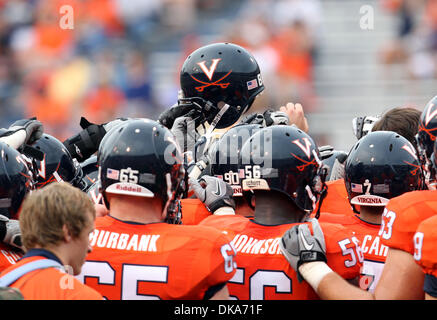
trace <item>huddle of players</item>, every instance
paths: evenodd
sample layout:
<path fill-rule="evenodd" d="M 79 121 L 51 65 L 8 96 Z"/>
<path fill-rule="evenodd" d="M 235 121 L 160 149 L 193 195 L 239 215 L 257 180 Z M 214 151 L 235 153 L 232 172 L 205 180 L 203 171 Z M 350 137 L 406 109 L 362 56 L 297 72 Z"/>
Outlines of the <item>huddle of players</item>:
<path fill-rule="evenodd" d="M 434 218 L 433 191 L 415 191 L 431 188 L 434 177 L 434 129 L 437 130 L 437 108 L 432 99 L 417 122 L 417 143 L 383 127 L 360 138 L 346 157 L 318 148 L 312 138 L 283 113 L 268 112 L 249 116 L 236 124 L 264 88 L 256 60 L 243 48 L 226 42 L 199 48 L 188 57 L 181 70 L 182 95 L 177 104 L 160 116 L 159 122 L 146 119 L 118 119 L 102 126 L 82 121 L 83 132 L 62 143 L 55 138 L 40 132 L 38 139 L 17 145 L 24 156 L 6 144 L 0 143 L 3 159 L 23 159 L 4 171 L 10 182 L 1 181 L 8 194 L 2 197 L 11 200 L 3 216 L 16 220 L 20 203 L 28 190 L 58 181 L 66 181 L 88 193 L 98 205 L 103 202 L 108 214 L 96 219 L 90 243 L 93 248 L 77 278 L 109 299 L 348 299 L 352 298 L 413 299 L 435 296 L 435 251 L 432 244 Z M 12 242 L 5 238 L 6 247 L 13 264 L 22 255 L 10 246 Z M 213 129 L 228 129 L 218 140 L 208 145 Z M 327 181 L 334 170 L 345 173 L 342 179 Z M 387 113 L 374 127 L 391 116 Z M 204 137 L 196 136 L 202 129 Z M 22 122 L 27 125 L 37 120 Z M 97 157 L 91 155 L 98 149 Z"/>

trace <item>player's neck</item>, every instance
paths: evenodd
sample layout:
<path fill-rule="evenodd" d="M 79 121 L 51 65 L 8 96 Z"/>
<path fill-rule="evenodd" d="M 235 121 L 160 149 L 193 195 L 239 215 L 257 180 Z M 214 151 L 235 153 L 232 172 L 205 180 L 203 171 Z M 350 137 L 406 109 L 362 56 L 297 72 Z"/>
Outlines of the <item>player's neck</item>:
<path fill-rule="evenodd" d="M 247 217 L 253 217 L 254 215 L 254 211 L 245 201 L 241 201 L 244 199 L 238 199 L 238 202 L 236 199 L 236 207 L 235 212 L 238 216 L 239 215 Z"/>
<path fill-rule="evenodd" d="M 383 210 L 384 212 L 384 207 L 371 207 L 361 206 L 360 209 L 360 219 L 366 222 L 373 224 L 381 224 L 382 216 Z"/>
<path fill-rule="evenodd" d="M 162 216 L 162 200 L 155 198 L 147 198 L 128 196 L 114 196 L 110 198 L 110 215 L 115 218 L 119 220 L 146 224 L 149 223 L 163 222 L 164 220 Z"/>
<path fill-rule="evenodd" d="M 266 225 L 277 225 L 282 224 L 297 223 L 301 222 L 304 215 L 304 213 L 296 207 L 292 201 L 285 196 L 280 194 L 268 192 L 262 192 L 256 194 L 256 203 L 255 210 L 254 214 L 256 222 Z"/>

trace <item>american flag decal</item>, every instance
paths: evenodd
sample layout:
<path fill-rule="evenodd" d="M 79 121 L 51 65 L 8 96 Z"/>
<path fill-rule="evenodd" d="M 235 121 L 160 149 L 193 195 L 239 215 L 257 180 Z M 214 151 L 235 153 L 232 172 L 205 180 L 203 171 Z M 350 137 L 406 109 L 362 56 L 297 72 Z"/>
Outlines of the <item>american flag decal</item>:
<path fill-rule="evenodd" d="M 250 90 L 258 87 L 258 84 L 256 79 L 252 80 L 247 82 L 247 86 L 248 90 Z"/>
<path fill-rule="evenodd" d="M 107 171 L 107 178 L 115 180 L 119 180 L 119 170 L 116 170 L 108 168 Z"/>
<path fill-rule="evenodd" d="M 354 192 L 359 193 L 363 193 L 363 189 L 361 184 L 359 184 L 351 183 L 351 191 Z"/>

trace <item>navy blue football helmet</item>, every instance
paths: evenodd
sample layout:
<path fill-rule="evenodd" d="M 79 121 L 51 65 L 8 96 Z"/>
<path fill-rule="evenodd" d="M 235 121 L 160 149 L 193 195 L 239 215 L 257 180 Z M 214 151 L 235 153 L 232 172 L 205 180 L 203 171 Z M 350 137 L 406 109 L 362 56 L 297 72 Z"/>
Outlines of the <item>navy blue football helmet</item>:
<path fill-rule="evenodd" d="M 68 183 L 83 190 L 85 186 L 82 181 L 82 171 L 79 163 L 72 158 L 71 155 L 63 143 L 56 138 L 48 134 L 44 133 L 39 140 L 32 144 L 32 147 L 43 152 L 44 153 L 44 157 L 42 161 L 37 160 L 38 174 L 36 187 L 40 188 L 50 183 L 63 181 Z"/>
<path fill-rule="evenodd" d="M 354 144 L 345 162 L 345 184 L 349 200 L 355 211 L 358 212 L 353 205 L 368 206 L 385 206 L 391 198 L 398 196 L 406 192 L 422 189 L 423 183 L 422 167 L 414 146 L 406 139 L 397 133 L 390 131 L 376 131 L 367 134 Z"/>
<path fill-rule="evenodd" d="M 140 120 L 130 120 L 107 133 L 101 142 L 98 153 L 99 177 L 101 185 L 101 191 L 105 205 L 109 210 L 109 203 L 107 197 L 108 193 L 128 195 L 142 197 L 157 197 L 162 199 L 163 210 L 167 212 L 167 223 L 180 223 L 179 197 L 185 192 L 183 180 L 184 176 L 183 159 L 178 145 L 173 134 L 166 128 L 154 120 L 142 119 Z"/>
<path fill-rule="evenodd" d="M 312 138 L 306 133 L 294 126 L 273 126 L 265 128 L 254 133 L 241 149 L 239 165 L 241 169 L 245 169 L 245 178 L 242 182 L 243 192 L 251 190 L 270 190 L 282 193 L 295 203 L 297 207 L 306 212 L 310 213 L 315 210 L 318 203 L 322 201 L 327 189 L 325 182 L 327 170 L 320 160 L 317 146 Z M 316 215 L 318 219 L 319 212 Z"/>
<path fill-rule="evenodd" d="M 13 219 L 17 219 L 20 206 L 26 195 L 30 190 L 34 189 L 35 183 L 31 170 L 28 165 L 29 163 L 20 153 L 3 142 L 0 142 L 0 214 Z"/>
<path fill-rule="evenodd" d="M 258 124 L 246 124 L 232 127 L 221 136 L 218 142 L 214 145 L 213 149 L 210 153 L 210 174 L 223 180 L 233 187 L 234 196 L 242 196 L 241 182 L 245 177 L 244 168 L 239 168 L 239 154 L 243 145 L 254 133 L 263 128 L 263 126 Z"/>
<path fill-rule="evenodd" d="M 264 90 L 264 86 L 258 64 L 254 57 L 243 47 L 230 43 L 214 43 L 200 48 L 191 53 L 186 59 L 181 69 L 180 76 L 180 83 L 183 98 L 179 99 L 180 104 L 196 105 L 209 124 L 214 122 L 215 128 L 224 128 L 232 125 L 250 108 L 256 96 Z M 219 121 L 216 117 L 223 107 L 227 109 L 226 105 L 230 107 L 221 115 Z"/>

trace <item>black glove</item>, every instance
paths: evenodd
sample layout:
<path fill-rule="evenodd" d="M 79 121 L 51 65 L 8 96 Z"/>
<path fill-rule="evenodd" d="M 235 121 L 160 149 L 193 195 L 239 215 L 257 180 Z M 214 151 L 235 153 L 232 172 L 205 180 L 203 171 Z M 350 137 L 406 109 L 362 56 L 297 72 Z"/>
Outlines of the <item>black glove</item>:
<path fill-rule="evenodd" d="M 10 219 L 3 215 L 0 215 L 0 240 L 4 243 L 12 246 L 21 250 L 23 250 L 21 239 L 21 232 L 19 224 L 19 220 Z"/>
<path fill-rule="evenodd" d="M 208 209 L 211 212 L 215 214 L 219 213 L 220 213 L 216 211 L 222 208 L 228 207 L 235 210 L 235 202 L 232 196 L 233 194 L 233 190 L 231 186 L 224 181 L 218 178 L 210 176 L 205 175 L 198 181 L 195 179 L 190 179 L 189 182 L 190 186 L 193 190 L 198 199 L 202 201 Z M 203 184 L 204 186 L 200 185 Z M 234 214 L 235 212 L 231 213 Z"/>
<path fill-rule="evenodd" d="M 195 121 L 195 127 L 197 127 L 204 119 L 201 113 L 199 106 L 194 104 L 188 103 L 179 103 L 174 105 L 165 111 L 161 113 L 157 121 L 169 129 L 172 128 L 176 119 L 182 117 L 189 117 Z"/>
<path fill-rule="evenodd" d="M 83 162 L 96 152 L 98 149 L 101 141 L 107 132 L 114 127 L 116 127 L 124 121 L 129 119 L 125 118 L 119 118 L 107 123 L 101 124 L 100 125 L 89 122 L 85 117 L 81 117 L 80 124 L 83 130 L 77 134 L 69 138 L 63 142 L 64 145 L 68 150 L 73 158 L 76 158 L 79 162 Z"/>
<path fill-rule="evenodd" d="M 43 132 L 43 126 L 41 122 L 36 119 L 35 117 L 28 119 L 23 119 L 15 121 L 8 129 L 8 133 L 4 135 L 9 135 L 20 130 L 25 130 L 26 134 L 26 137 L 23 144 L 32 144 L 36 141 L 42 136 Z"/>

